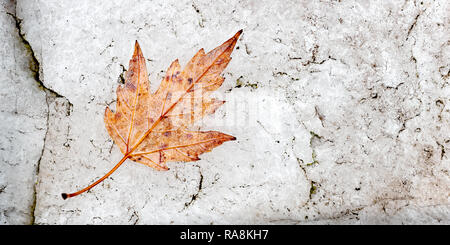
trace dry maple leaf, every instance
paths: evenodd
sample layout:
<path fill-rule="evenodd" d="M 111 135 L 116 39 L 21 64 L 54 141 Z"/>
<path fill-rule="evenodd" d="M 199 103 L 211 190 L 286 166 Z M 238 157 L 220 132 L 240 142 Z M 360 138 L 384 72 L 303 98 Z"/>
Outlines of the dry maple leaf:
<path fill-rule="evenodd" d="M 225 102 L 211 98 L 210 94 L 219 88 L 225 79 L 220 75 L 231 60 L 230 56 L 242 31 L 241 29 L 235 35 L 220 46 L 205 54 L 204 50 L 200 49 L 182 71 L 177 59 L 170 65 L 165 76 L 156 92 L 152 94 L 149 90 L 148 76 L 144 57 L 137 41 L 136 40 L 134 53 L 129 65 L 124 86 L 118 85 L 117 94 L 116 112 L 112 112 L 107 106 L 104 118 L 107 130 L 113 140 L 117 144 L 124 156 L 106 175 L 82 190 L 70 194 L 62 193 L 63 199 L 78 195 L 90 189 L 108 177 L 128 159 L 138 162 L 159 170 L 169 170 L 165 162 L 172 161 L 179 161 L 186 162 L 199 160 L 198 155 L 209 151 L 227 141 L 236 139 L 235 137 L 216 131 L 190 131 L 189 126 L 205 115 L 214 113 L 214 111 Z"/>

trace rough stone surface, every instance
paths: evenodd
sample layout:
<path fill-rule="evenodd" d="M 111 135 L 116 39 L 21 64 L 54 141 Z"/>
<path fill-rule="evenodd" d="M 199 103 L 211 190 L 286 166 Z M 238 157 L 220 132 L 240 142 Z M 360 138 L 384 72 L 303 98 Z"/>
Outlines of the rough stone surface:
<path fill-rule="evenodd" d="M 0 71 L 1 75 L 0 80 L 0 182 L 0 224 L 29 224 L 34 221 L 35 195 L 35 185 L 39 163 L 43 151 L 44 139 L 47 128 L 47 116 L 46 93 L 35 79 L 38 66 L 32 56 L 32 51 L 20 32 L 20 23 L 15 14 L 15 6 L 13 2 L 2 1 L 0 8 Z"/>
<path fill-rule="evenodd" d="M 448 1 L 205 1 L 105 1 L 100 4 L 89 1 L 36 1 L 7 2 L 21 21 L 20 29 L 32 48 L 40 70 L 39 80 L 45 91 L 40 90 L 24 63 L 29 60 L 12 17 L 2 12 L 2 35 L 4 42 L 2 69 L 7 76 L 2 77 L 2 122 L 1 155 L 2 161 L 1 186 L 8 186 L 0 193 L 1 223 L 78 224 L 436 224 L 450 224 L 449 174 L 450 160 L 449 18 L 450 8 Z M 225 144 L 202 156 L 202 160 L 192 163 L 169 163 L 170 171 L 160 172 L 129 160 L 109 178 L 85 194 L 64 201 L 59 194 L 79 190 L 103 175 L 123 156 L 107 134 L 103 121 L 105 105 L 114 107 L 116 86 L 120 84 L 132 53 L 135 39 L 139 42 L 146 58 L 152 89 L 156 89 L 170 62 L 178 57 L 182 65 L 200 48 L 213 49 L 240 29 L 244 30 L 224 75 L 226 79 L 217 97 L 228 101 L 221 109 L 201 123 L 201 128 L 218 130 L 236 136 L 237 140 Z M 15 169 L 14 161 L 27 169 L 27 179 Z M 21 59 L 12 57 L 7 45 L 17 45 L 13 50 L 22 54 Z M 25 178 L 28 182 L 25 190 L 11 194 Z M 18 162 L 17 153 L 26 150 L 27 158 Z M 15 105 L 23 105 L 23 113 L 13 114 Z M 14 76 L 17 85 L 8 88 L 9 76 Z M 33 91 L 32 96 L 23 96 L 28 91 Z M 33 192 L 33 179 L 38 181 Z M 27 200 L 26 204 L 16 201 Z"/>

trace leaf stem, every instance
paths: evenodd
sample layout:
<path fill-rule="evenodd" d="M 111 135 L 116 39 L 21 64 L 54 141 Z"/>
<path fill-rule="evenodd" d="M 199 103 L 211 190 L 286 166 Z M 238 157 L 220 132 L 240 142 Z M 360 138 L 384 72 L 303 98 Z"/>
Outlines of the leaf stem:
<path fill-rule="evenodd" d="M 125 160 L 129 158 L 130 154 L 126 154 L 109 172 L 92 184 L 81 190 L 70 194 L 64 193 L 61 194 L 63 199 L 65 199 L 76 196 L 85 192 L 89 190 L 101 182 L 108 177 L 120 167 L 125 161 Z"/>

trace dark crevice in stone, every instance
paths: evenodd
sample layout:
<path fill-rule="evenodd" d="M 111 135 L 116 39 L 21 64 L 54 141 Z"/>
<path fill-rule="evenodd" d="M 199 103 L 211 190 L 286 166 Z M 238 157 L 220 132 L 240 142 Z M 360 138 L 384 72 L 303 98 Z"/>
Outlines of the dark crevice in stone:
<path fill-rule="evenodd" d="M 418 14 L 417 14 L 413 22 L 410 26 L 407 33 L 406 41 L 408 40 L 413 29 L 416 26 L 418 18 L 420 17 L 421 13 L 420 13 Z"/>
<path fill-rule="evenodd" d="M 124 84 L 125 84 L 125 75 L 127 71 L 127 70 L 124 65 L 120 64 L 120 66 L 122 69 L 121 73 L 120 73 L 117 81 L 119 82 L 117 83 Z"/>
<path fill-rule="evenodd" d="M 43 82 L 41 78 L 40 71 L 40 64 L 32 47 L 30 43 L 26 38 L 26 36 L 22 29 L 22 23 L 23 19 L 18 18 L 16 15 L 16 6 L 14 6 L 14 13 L 8 12 L 5 13 L 13 18 L 18 35 L 24 47 L 30 55 L 29 68 L 32 73 L 32 75 L 38 86 L 40 88 L 45 92 L 46 96 L 47 111 L 46 120 L 46 130 L 45 135 L 43 141 L 43 146 L 38 160 L 36 164 L 35 173 L 35 182 L 33 186 L 33 200 L 30 209 L 30 215 L 31 217 L 30 224 L 35 224 L 35 211 L 37 200 L 37 192 L 38 178 L 40 169 L 40 165 L 45 149 L 49 127 L 50 111 L 50 102 L 49 100 L 57 98 L 63 98 L 67 101 L 68 105 L 68 111 L 72 111 L 73 104 L 64 96 L 58 93 L 52 89 L 47 87 Z M 16 4 L 14 1 L 14 5 Z"/>
<path fill-rule="evenodd" d="M 198 167 L 199 169 L 199 173 L 200 177 L 199 182 L 198 189 L 196 193 L 192 195 L 192 197 L 190 201 L 186 203 L 185 204 L 185 209 L 189 207 L 198 197 L 199 193 L 202 191 L 202 187 L 204 178 L 202 173 L 200 167 Z"/>
<path fill-rule="evenodd" d="M 21 41 L 26 49 L 30 54 L 31 58 L 29 67 L 33 75 L 33 76 L 39 87 L 45 91 L 49 92 L 52 96 L 64 98 L 69 102 L 70 106 L 72 106 L 72 103 L 64 96 L 55 91 L 44 84 L 41 78 L 40 71 L 40 64 L 33 49 L 31 45 L 27 39 L 25 34 L 22 30 L 22 23 L 23 19 L 18 18 L 15 14 L 7 12 L 5 13 L 9 15 L 13 18 L 15 22 L 15 26 L 18 32 Z"/>

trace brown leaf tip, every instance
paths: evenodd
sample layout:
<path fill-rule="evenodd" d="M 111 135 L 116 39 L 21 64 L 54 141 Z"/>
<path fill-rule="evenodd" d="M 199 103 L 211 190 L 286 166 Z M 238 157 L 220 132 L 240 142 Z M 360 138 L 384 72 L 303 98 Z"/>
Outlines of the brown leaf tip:
<path fill-rule="evenodd" d="M 243 31 L 243 29 L 239 30 L 232 38 L 233 39 L 237 41 L 237 40 L 242 33 Z"/>
<path fill-rule="evenodd" d="M 135 42 L 135 46 L 134 55 L 136 55 L 143 56 L 140 46 L 137 40 Z"/>
<path fill-rule="evenodd" d="M 64 200 L 67 199 L 68 195 L 66 193 L 62 193 L 61 195 Z"/>
<path fill-rule="evenodd" d="M 229 40 L 236 40 L 233 42 L 237 42 L 237 40 L 238 40 L 240 35 L 241 35 L 243 31 L 241 28 L 238 32 L 237 31 L 235 35 L 234 33 L 234 36 Z"/>

